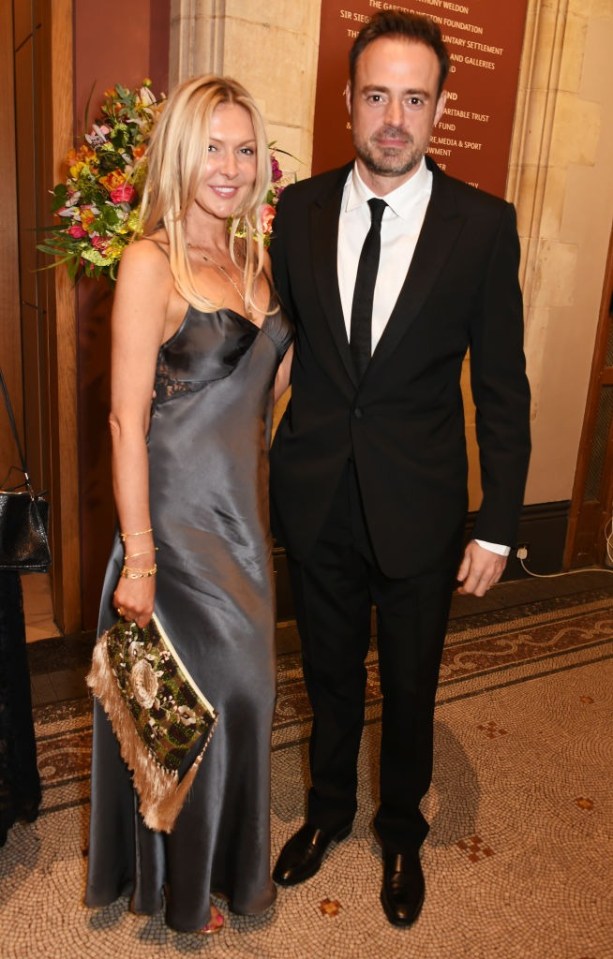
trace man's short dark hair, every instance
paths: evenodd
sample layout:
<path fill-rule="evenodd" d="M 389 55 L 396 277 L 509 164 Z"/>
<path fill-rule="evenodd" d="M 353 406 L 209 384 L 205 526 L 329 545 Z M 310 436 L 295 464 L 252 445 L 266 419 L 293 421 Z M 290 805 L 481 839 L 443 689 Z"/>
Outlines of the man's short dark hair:
<path fill-rule="evenodd" d="M 414 42 L 419 42 L 431 48 L 439 60 L 440 69 L 437 96 L 441 93 L 449 72 L 450 58 L 439 27 L 434 21 L 427 17 L 393 10 L 387 10 L 376 13 L 360 31 L 351 48 L 349 55 L 349 69 L 352 88 L 354 83 L 357 62 L 360 55 L 369 44 L 380 38 L 401 38 Z"/>

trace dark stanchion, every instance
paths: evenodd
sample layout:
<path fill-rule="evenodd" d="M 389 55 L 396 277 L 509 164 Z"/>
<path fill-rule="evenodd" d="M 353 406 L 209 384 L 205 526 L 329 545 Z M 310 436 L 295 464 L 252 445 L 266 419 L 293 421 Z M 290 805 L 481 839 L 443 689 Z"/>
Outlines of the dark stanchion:
<path fill-rule="evenodd" d="M 32 821 L 37 817 L 41 798 L 41 784 L 36 762 L 36 746 L 34 732 L 29 672 L 26 645 L 21 582 L 18 572 L 0 570 L 0 845 L 4 845 L 10 827 L 18 820 Z"/>

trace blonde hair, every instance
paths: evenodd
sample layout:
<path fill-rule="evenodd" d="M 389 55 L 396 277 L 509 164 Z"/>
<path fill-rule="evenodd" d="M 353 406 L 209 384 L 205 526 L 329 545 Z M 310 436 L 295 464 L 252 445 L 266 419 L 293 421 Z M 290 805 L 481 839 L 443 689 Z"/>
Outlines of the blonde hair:
<path fill-rule="evenodd" d="M 147 153 L 148 169 L 141 207 L 141 218 L 144 234 L 149 235 L 163 226 L 168 236 L 170 268 L 178 291 L 191 305 L 205 311 L 218 308 L 197 291 L 191 266 L 185 233 L 186 214 L 195 198 L 200 177 L 207 161 L 210 123 L 214 110 L 221 104 L 237 104 L 246 109 L 252 120 L 256 146 L 256 179 L 241 208 L 236 211 L 231 221 L 229 248 L 232 261 L 243 270 L 246 309 L 254 309 L 254 292 L 256 281 L 263 268 L 264 250 L 261 232 L 258 228 L 258 209 L 263 202 L 269 186 L 271 175 L 270 157 L 263 119 L 252 97 L 240 83 L 228 77 L 206 75 L 185 80 L 172 91 L 153 132 Z M 236 236 L 245 237 L 245 263 L 237 263 Z"/>

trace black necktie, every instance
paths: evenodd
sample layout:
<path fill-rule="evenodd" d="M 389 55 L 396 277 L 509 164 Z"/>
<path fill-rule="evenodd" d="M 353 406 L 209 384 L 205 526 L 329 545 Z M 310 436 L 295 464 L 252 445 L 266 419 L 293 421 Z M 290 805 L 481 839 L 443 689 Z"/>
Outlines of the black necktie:
<path fill-rule="evenodd" d="M 364 242 L 359 261 L 352 304 L 350 332 L 350 348 L 359 380 L 363 375 L 371 358 L 371 335 L 373 300 L 380 256 L 381 239 L 380 234 L 382 215 L 387 204 L 384 200 L 373 198 L 368 201 L 371 213 L 371 225 Z"/>

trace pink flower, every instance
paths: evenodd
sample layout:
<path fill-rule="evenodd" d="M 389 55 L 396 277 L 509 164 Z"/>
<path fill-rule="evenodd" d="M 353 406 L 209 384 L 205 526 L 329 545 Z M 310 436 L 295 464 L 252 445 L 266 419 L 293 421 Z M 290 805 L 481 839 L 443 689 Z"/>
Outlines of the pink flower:
<path fill-rule="evenodd" d="M 93 247 L 102 253 L 104 253 L 107 248 L 109 244 L 109 239 L 96 234 L 91 237 L 91 243 Z"/>
<path fill-rule="evenodd" d="M 274 207 L 270 204 L 263 204 L 259 209 L 259 219 L 263 233 L 268 233 L 271 231 L 276 212 Z"/>
<path fill-rule="evenodd" d="M 76 239 L 81 239 L 87 236 L 87 233 L 80 224 L 74 224 L 68 228 L 66 232 L 71 236 Z"/>
<path fill-rule="evenodd" d="M 113 189 L 110 193 L 110 197 L 113 203 L 119 204 L 120 203 L 131 203 L 136 193 L 134 188 L 131 184 L 125 183 Z"/>
<path fill-rule="evenodd" d="M 271 155 L 271 160 L 272 174 L 271 178 L 273 183 L 274 183 L 281 179 L 283 175 L 283 173 L 277 160 L 275 156 Z"/>

